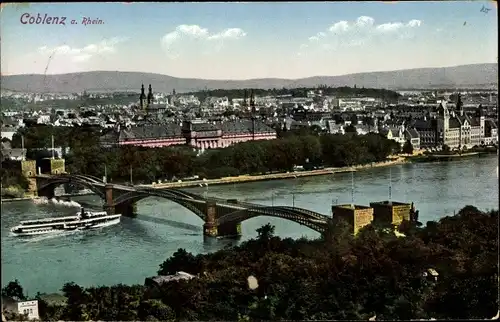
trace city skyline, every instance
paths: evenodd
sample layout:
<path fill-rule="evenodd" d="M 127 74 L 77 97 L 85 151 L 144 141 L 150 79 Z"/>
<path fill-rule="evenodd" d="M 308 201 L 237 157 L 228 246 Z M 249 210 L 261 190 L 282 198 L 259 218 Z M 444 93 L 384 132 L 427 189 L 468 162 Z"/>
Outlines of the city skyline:
<path fill-rule="evenodd" d="M 380 2 L 322 3 L 117 3 L 2 5 L 1 33 L 2 41 L 2 75 L 31 74 L 58 74 L 101 70 L 147 72 L 186 78 L 223 79 L 287 78 L 292 79 L 316 76 L 332 76 L 365 72 L 462 65 L 497 62 L 498 33 L 496 7 L 492 1 L 467 2 L 385 3 Z M 49 17 L 59 17 L 59 24 L 30 24 L 30 16 L 44 21 L 45 14 Z M 103 24 L 82 25 L 84 21 L 103 21 Z M 65 25 L 61 25 L 62 17 L 66 17 Z"/>

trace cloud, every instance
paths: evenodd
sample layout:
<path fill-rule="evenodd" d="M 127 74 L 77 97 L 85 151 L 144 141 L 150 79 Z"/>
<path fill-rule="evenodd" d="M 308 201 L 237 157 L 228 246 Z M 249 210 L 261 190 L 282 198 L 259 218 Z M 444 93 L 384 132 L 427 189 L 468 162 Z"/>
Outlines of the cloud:
<path fill-rule="evenodd" d="M 71 47 L 67 45 L 63 45 L 55 47 L 50 48 L 46 46 L 38 47 L 38 53 L 45 55 L 50 55 L 65 56 L 69 58 L 74 62 L 82 62 L 87 61 L 96 55 L 99 55 L 108 53 L 112 53 L 116 51 L 116 45 L 127 40 L 127 38 L 119 37 L 115 37 L 110 39 L 105 39 L 97 43 L 78 48 L 79 47 Z"/>
<path fill-rule="evenodd" d="M 422 23 L 422 21 L 418 20 L 412 20 L 408 22 L 407 26 L 410 27 L 420 27 Z"/>
<path fill-rule="evenodd" d="M 347 31 L 349 28 L 349 23 L 346 21 L 340 21 L 336 23 L 329 28 L 329 31 L 334 33 L 343 32 Z"/>
<path fill-rule="evenodd" d="M 376 28 L 377 31 L 385 32 L 389 32 L 396 31 L 401 28 L 404 27 L 404 24 L 400 22 L 396 22 L 398 23 L 387 23 L 379 25 Z"/>
<path fill-rule="evenodd" d="M 161 39 L 161 43 L 163 48 L 167 53 L 170 58 L 176 58 L 180 54 L 175 52 L 174 44 L 179 42 L 184 39 L 195 39 L 211 41 L 236 40 L 243 38 L 248 34 L 239 28 L 229 28 L 217 33 L 210 33 L 207 28 L 203 28 L 197 25 L 187 25 L 183 24 L 176 27 L 175 30 L 164 35 Z M 220 49 L 222 46 L 222 42 L 215 46 Z"/>
<path fill-rule="evenodd" d="M 404 28 L 415 28 L 420 27 L 422 23 L 420 20 L 416 20 L 414 19 L 405 24 L 401 22 L 389 23 L 382 24 L 377 26 L 376 29 L 377 31 L 386 32 L 391 32 L 400 30 Z"/>
<path fill-rule="evenodd" d="M 246 36 L 246 34 L 242 29 L 238 28 L 230 28 L 220 33 L 218 33 L 208 37 L 209 40 L 226 39 L 239 39 L 245 36 Z"/>
<path fill-rule="evenodd" d="M 355 22 L 356 27 L 364 28 L 373 26 L 374 22 L 374 20 L 372 17 L 364 16 L 359 16 L 361 17 L 357 18 L 356 23 Z"/>
<path fill-rule="evenodd" d="M 387 36 L 396 34 L 399 39 L 413 38 L 413 30 L 421 26 L 423 21 L 415 19 L 405 22 L 388 22 L 376 24 L 374 18 L 367 16 L 361 16 L 352 21 L 341 20 L 331 25 L 326 31 L 322 31 L 313 36 L 309 37 L 307 42 L 300 45 L 299 56 L 304 55 L 305 51 L 316 50 L 330 50 L 346 47 L 363 46 L 368 44 L 372 38 L 378 35 L 378 37 Z"/>
<path fill-rule="evenodd" d="M 326 33 L 322 32 L 318 32 L 315 36 L 309 37 L 309 40 L 312 41 L 318 41 L 322 38 L 326 36 Z"/>
<path fill-rule="evenodd" d="M 181 25 L 177 27 L 177 31 L 183 34 L 191 36 L 198 38 L 202 38 L 208 35 L 208 31 L 206 28 L 202 28 L 197 25 Z"/>

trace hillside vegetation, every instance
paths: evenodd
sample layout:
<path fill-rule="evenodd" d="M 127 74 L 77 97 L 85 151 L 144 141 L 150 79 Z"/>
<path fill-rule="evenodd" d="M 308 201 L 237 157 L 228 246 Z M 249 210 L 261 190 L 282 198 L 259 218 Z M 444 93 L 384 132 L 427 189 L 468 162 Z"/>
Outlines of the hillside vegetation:
<path fill-rule="evenodd" d="M 41 319 L 45 321 L 69 320 L 74 321 L 104 320 L 109 321 L 194 321 L 325 320 L 367 320 L 374 317 L 378 320 L 441 319 L 490 319 L 496 315 L 498 310 L 498 211 L 482 212 L 471 206 L 466 206 L 456 216 L 443 218 L 437 222 L 430 222 L 422 229 L 407 224 L 399 228 L 407 237 L 399 237 L 373 226 L 364 227 L 356 238 L 351 236 L 345 223 L 336 222 L 320 240 L 301 240 L 283 239 L 274 235 L 274 227 L 267 225 L 258 229 L 258 239 L 246 241 L 239 246 L 209 254 L 193 255 L 181 249 L 159 266 L 158 275 L 167 275 L 182 271 L 197 275 L 192 280 L 167 282 L 159 287 L 131 286 L 124 285 L 84 287 L 68 282 L 61 289 L 67 300 L 67 305 L 48 305 L 39 294 Z M 3 289 L 3 295 L 24 298 L 22 288 L 16 280 Z M 437 280 L 428 273 L 430 268 L 438 272 Z M 247 282 L 252 275 L 258 283 Z"/>

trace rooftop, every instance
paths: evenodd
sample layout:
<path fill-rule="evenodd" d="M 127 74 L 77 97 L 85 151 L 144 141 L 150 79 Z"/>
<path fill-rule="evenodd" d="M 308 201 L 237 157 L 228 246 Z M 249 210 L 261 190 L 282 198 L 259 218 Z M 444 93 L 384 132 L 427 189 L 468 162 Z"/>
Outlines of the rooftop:
<path fill-rule="evenodd" d="M 339 208 L 355 210 L 369 209 L 372 207 L 360 205 L 349 204 L 345 204 L 343 205 L 335 205 L 331 207 L 334 208 Z"/>
<path fill-rule="evenodd" d="M 370 206 L 391 206 L 408 205 L 412 205 L 409 203 L 393 201 L 379 201 L 377 202 L 372 202 L 371 201 Z"/>

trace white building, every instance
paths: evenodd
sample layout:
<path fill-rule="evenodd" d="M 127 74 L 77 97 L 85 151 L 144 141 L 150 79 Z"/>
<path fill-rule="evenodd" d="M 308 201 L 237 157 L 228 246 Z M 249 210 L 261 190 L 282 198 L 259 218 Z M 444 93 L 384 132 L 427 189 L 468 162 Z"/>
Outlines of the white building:
<path fill-rule="evenodd" d="M 474 146 L 484 144 L 485 130 L 485 119 L 480 110 L 478 116 L 472 117 L 465 114 L 460 103 L 456 111 L 452 110 L 450 111 L 445 104 L 440 104 L 438 108 L 437 125 L 438 137 L 443 144 L 448 146 L 452 149 L 461 148 L 470 148 Z"/>
<path fill-rule="evenodd" d="M 37 300 L 34 300 L 30 301 L 26 301 L 18 302 L 18 313 L 21 314 L 27 314 L 29 320 L 39 319 L 38 302 Z"/>
<path fill-rule="evenodd" d="M 1 138 L 6 138 L 12 141 L 13 137 L 13 136 L 16 132 L 16 128 L 14 127 L 2 127 L 1 130 Z"/>
<path fill-rule="evenodd" d="M 12 312 L 13 313 L 27 315 L 29 320 L 40 320 L 39 314 L 38 301 L 36 300 L 21 301 L 17 301 L 9 297 L 2 296 L 2 313 Z M 5 321 L 4 316 L 2 316 L 2 321 Z"/>

